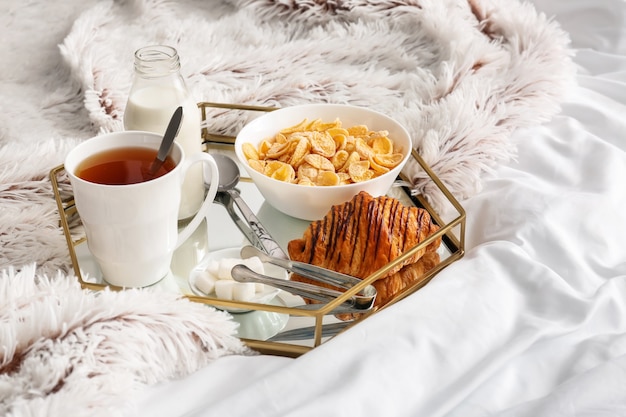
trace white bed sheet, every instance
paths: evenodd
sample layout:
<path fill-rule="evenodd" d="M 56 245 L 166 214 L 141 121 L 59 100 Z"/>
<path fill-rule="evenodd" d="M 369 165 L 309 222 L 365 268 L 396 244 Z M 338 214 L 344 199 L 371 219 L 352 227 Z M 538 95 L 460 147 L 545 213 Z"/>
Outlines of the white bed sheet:
<path fill-rule="evenodd" d="M 536 8 L 554 16 L 571 35 L 579 83 L 563 106 L 563 112 L 546 125 L 516 133 L 514 139 L 519 145 L 519 160 L 499 168 L 486 182 L 483 192 L 463 203 L 467 213 L 466 256 L 439 274 L 429 285 L 401 302 L 381 312 L 298 359 L 267 356 L 223 358 L 183 380 L 151 387 L 137 397 L 137 408 L 128 415 L 154 416 L 465 416 L 626 416 L 626 197 L 626 2 L 619 0 L 535 0 Z"/>

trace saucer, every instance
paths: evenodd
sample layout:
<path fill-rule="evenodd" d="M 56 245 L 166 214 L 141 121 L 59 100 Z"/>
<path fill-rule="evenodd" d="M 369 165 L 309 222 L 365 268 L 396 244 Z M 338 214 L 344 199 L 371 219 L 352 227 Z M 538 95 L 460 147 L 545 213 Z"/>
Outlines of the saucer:
<path fill-rule="evenodd" d="M 210 252 L 202 258 L 202 259 L 190 272 L 188 280 L 189 286 L 192 292 L 198 296 L 218 298 L 215 292 L 207 293 L 200 290 L 196 285 L 197 272 L 201 271 L 205 271 L 210 263 L 221 259 L 232 258 L 236 258 L 241 259 L 240 255 L 241 247 L 235 248 L 228 248 Z M 266 304 L 270 303 L 278 294 L 280 290 L 265 284 L 263 291 L 256 294 L 248 301 L 253 303 Z M 288 275 L 287 271 L 272 264 L 263 263 L 265 275 L 275 278 L 287 280 Z M 214 307 L 233 313 L 246 313 L 252 311 L 252 309 L 248 309 L 220 306 Z"/>
<path fill-rule="evenodd" d="M 239 324 L 237 331 L 237 336 L 241 338 L 265 341 L 276 335 L 285 328 L 290 318 L 289 314 L 280 313 L 257 310 L 242 314 L 233 314 L 232 319 Z M 287 306 L 287 303 L 283 300 L 280 294 L 269 301 L 267 304 L 278 306 Z M 283 291 L 281 294 L 285 294 Z"/>

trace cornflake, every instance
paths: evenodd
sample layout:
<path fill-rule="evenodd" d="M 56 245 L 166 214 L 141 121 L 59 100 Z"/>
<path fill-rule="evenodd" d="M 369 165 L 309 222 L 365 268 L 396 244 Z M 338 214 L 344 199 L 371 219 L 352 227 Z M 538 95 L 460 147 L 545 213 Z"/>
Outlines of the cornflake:
<path fill-rule="evenodd" d="M 283 129 L 273 137 L 262 140 L 257 149 L 252 143 L 243 143 L 242 150 L 250 166 L 254 169 L 270 177 L 281 181 L 308 186 L 330 186 L 362 182 L 384 174 L 399 164 L 403 158 L 401 150 L 395 149 L 393 141 L 389 138 L 387 131 L 371 131 L 364 125 L 358 125 L 346 128 L 342 127 L 341 121 L 337 118 L 334 122 L 323 122 L 320 118 L 310 122 L 306 119 L 296 125 Z"/>

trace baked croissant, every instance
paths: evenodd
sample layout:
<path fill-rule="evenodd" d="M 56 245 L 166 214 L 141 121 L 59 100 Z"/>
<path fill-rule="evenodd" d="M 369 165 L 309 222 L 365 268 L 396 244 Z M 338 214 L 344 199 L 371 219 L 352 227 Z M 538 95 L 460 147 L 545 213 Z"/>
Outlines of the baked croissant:
<path fill-rule="evenodd" d="M 404 206 L 396 199 L 387 196 L 373 197 L 366 192 L 361 192 L 348 202 L 340 205 L 333 206 L 323 219 L 312 222 L 300 239 L 293 240 L 288 243 L 288 252 L 291 259 L 319 266 L 363 279 L 395 259 L 424 240 L 439 229 L 433 222 L 428 212 L 421 208 Z M 436 251 L 442 239 L 438 239 L 393 268 L 373 283 L 378 291 L 374 307 L 383 305 L 440 261 Z M 322 285 L 318 282 L 294 274 L 293 279 L 299 281 Z M 423 262 L 417 262 L 428 252 L 429 256 L 425 257 Z"/>

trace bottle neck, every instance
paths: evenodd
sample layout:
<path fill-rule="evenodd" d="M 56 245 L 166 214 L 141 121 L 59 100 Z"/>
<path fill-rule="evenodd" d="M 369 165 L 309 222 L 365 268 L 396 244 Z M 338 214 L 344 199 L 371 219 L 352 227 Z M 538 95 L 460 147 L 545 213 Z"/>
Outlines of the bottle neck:
<path fill-rule="evenodd" d="M 159 45 L 141 47 L 135 53 L 134 68 L 137 75 L 144 78 L 157 78 L 179 73 L 180 67 L 180 60 L 177 52 L 175 48 L 169 46 Z"/>

